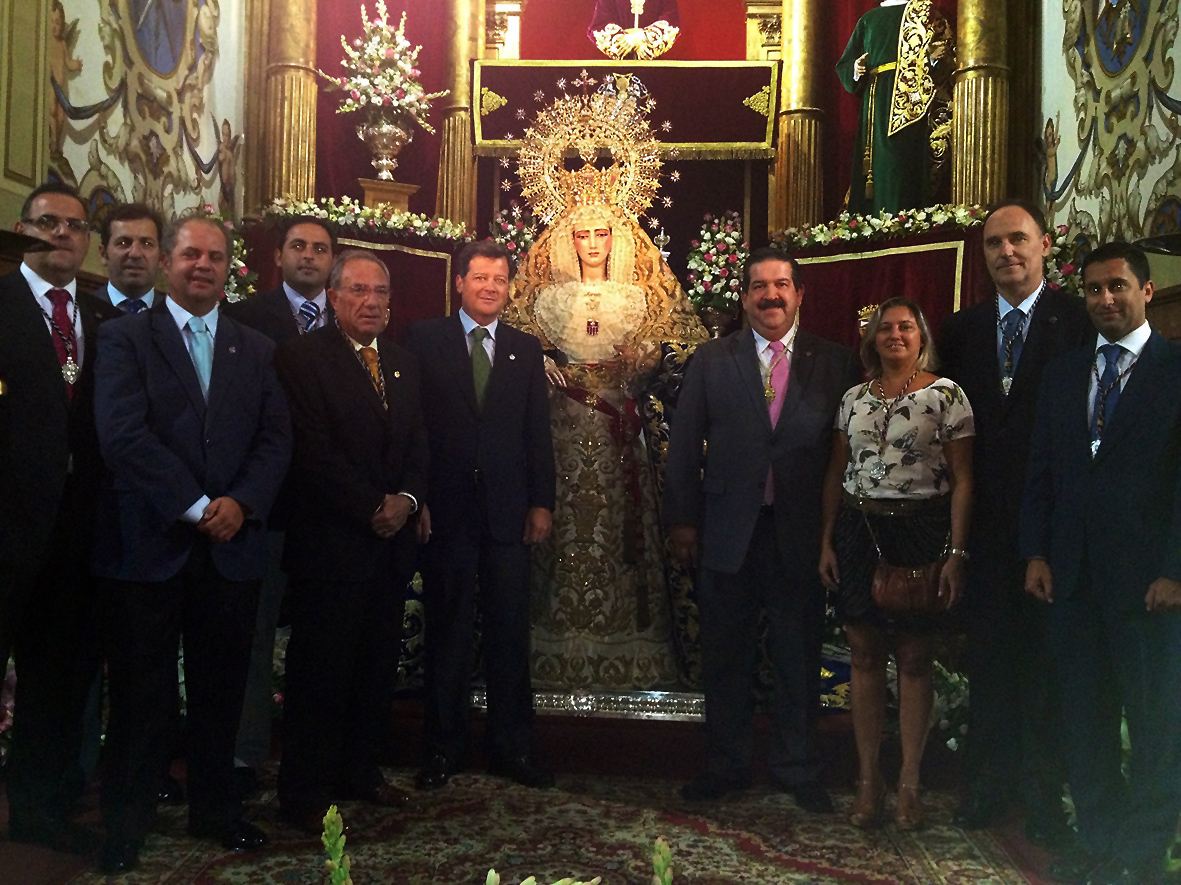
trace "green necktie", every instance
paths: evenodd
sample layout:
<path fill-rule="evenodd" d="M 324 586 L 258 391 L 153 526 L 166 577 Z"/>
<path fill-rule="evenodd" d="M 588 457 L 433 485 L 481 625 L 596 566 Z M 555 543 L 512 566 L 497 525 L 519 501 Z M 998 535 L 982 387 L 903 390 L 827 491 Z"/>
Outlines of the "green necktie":
<path fill-rule="evenodd" d="M 488 329 L 482 326 L 477 326 L 471 333 L 473 341 L 471 352 L 471 356 L 474 386 L 477 404 L 482 409 L 492 366 L 483 341 L 491 336 Z"/>

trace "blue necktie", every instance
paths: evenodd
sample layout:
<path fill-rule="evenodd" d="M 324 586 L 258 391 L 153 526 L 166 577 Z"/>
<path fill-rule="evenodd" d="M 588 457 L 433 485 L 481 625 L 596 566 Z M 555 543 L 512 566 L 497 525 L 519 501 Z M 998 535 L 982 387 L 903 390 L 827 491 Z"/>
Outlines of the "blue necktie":
<path fill-rule="evenodd" d="M 125 299 L 121 306 L 126 313 L 134 315 L 147 308 L 147 306 L 143 300 L 138 297 L 133 299 Z"/>
<path fill-rule="evenodd" d="M 309 332 L 313 327 L 319 318 L 320 312 L 318 305 L 312 300 L 305 300 L 300 307 L 298 312 L 304 323 L 303 333 Z"/>
<path fill-rule="evenodd" d="M 192 317 L 188 323 L 188 327 L 192 333 L 192 340 L 191 355 L 198 377 L 202 394 L 207 400 L 213 359 L 213 344 L 212 339 L 204 319 L 200 317 Z"/>
<path fill-rule="evenodd" d="M 1020 309 L 1014 308 L 1007 313 L 1001 321 L 1002 340 L 998 354 L 998 359 L 1001 370 L 1002 377 L 1012 377 L 1015 372 L 1023 346 L 1023 337 L 1020 333 L 1026 315 Z M 1008 358 L 1011 352 L 1011 360 Z"/>
<path fill-rule="evenodd" d="M 1120 344 L 1104 344 L 1097 349 L 1105 357 L 1105 366 L 1099 381 L 1093 405 L 1091 429 L 1093 442 L 1100 440 L 1106 425 L 1110 423 L 1121 394 L 1120 387 L 1118 382 L 1119 376 L 1118 361 L 1124 349 Z"/>

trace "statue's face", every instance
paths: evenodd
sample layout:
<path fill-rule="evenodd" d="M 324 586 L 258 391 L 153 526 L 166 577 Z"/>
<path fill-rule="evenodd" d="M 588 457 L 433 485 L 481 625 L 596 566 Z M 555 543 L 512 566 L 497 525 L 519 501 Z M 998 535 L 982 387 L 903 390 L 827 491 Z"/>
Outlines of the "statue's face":
<path fill-rule="evenodd" d="M 605 265 L 612 247 L 613 236 L 610 228 L 604 225 L 600 226 L 595 224 L 587 228 L 578 229 L 573 232 L 574 244 L 577 253 L 584 273 L 591 268 L 598 268 Z"/>

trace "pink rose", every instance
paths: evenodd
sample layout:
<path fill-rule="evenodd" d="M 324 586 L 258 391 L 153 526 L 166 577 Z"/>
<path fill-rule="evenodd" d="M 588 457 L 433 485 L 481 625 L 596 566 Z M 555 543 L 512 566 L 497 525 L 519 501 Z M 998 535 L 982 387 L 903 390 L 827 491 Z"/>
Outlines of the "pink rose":
<path fill-rule="evenodd" d="M 729 277 L 729 270 L 725 268 L 719 269 L 719 275 L 723 278 Z"/>
<path fill-rule="evenodd" d="M 506 232 L 510 230 L 510 225 L 506 222 L 501 222 L 500 227 L 503 232 Z"/>
<path fill-rule="evenodd" d="M 1064 275 L 1069 275 L 1075 272 L 1076 268 L 1073 264 L 1068 262 L 1062 266 L 1061 270 Z"/>
<path fill-rule="evenodd" d="M 421 76 L 421 71 L 415 68 L 410 69 L 410 76 L 416 79 Z"/>
<path fill-rule="evenodd" d="M 706 281 L 702 283 L 702 288 L 706 291 L 712 291 L 712 282 Z"/>
<path fill-rule="evenodd" d="M 429 226 L 432 228 L 437 228 L 439 223 L 437 219 L 432 219 L 430 222 Z"/>
<path fill-rule="evenodd" d="M 392 105 L 392 101 L 391 96 L 387 95 L 383 97 L 383 105 L 388 106 Z"/>
<path fill-rule="evenodd" d="M 728 262 L 732 264 L 737 262 L 738 256 L 732 253 L 728 257 Z"/>
<path fill-rule="evenodd" d="M 391 59 L 395 57 L 396 54 L 394 49 L 391 47 L 387 47 L 384 54 L 387 59 Z"/>
<path fill-rule="evenodd" d="M 244 266 L 237 269 L 237 273 L 239 277 L 246 277 L 248 274 L 248 269 Z"/>
<path fill-rule="evenodd" d="M 353 90 L 349 93 L 352 100 L 356 101 L 360 99 L 360 94 L 358 90 Z"/>
<path fill-rule="evenodd" d="M 697 248 L 701 245 L 700 244 L 699 240 L 695 239 L 691 241 L 691 247 L 693 248 Z"/>
<path fill-rule="evenodd" d="M 406 94 L 405 90 L 398 88 L 395 93 L 395 94 L 398 99 L 402 99 L 405 98 Z"/>

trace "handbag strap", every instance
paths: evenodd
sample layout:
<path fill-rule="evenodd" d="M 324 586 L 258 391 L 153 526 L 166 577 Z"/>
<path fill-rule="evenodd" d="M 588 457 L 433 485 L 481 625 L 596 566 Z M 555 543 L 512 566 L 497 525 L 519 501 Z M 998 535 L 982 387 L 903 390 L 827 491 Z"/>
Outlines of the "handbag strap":
<path fill-rule="evenodd" d="M 868 518 L 866 511 L 860 510 L 862 517 L 878 555 L 880 562 L 888 565 L 883 554 L 876 535 Z M 949 528 L 942 551 L 936 559 L 941 559 L 947 556 L 950 545 L 950 530 Z"/>

